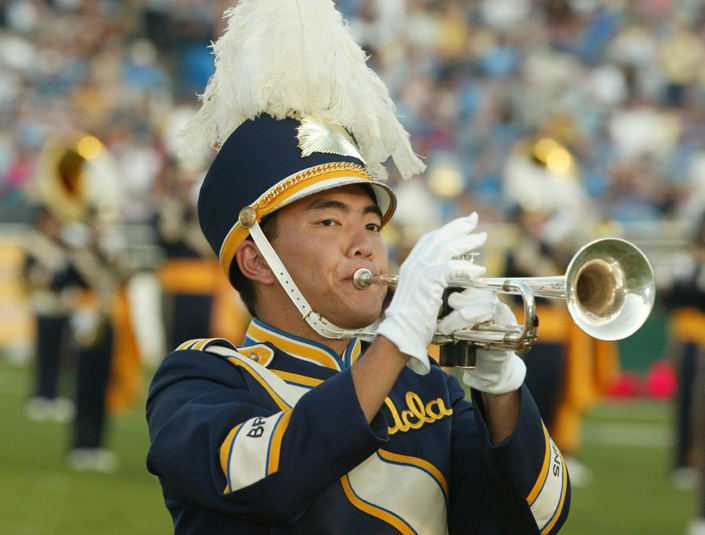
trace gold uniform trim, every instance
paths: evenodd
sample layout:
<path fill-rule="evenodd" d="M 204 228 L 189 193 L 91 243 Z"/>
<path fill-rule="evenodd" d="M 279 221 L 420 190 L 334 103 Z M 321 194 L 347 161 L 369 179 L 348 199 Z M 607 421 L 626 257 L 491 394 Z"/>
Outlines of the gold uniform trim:
<path fill-rule="evenodd" d="M 268 347 L 262 344 L 258 344 L 251 346 L 242 346 L 235 349 L 242 355 L 256 362 L 262 366 L 267 367 L 272 359 L 274 354 L 274 351 Z"/>
<path fill-rule="evenodd" d="M 221 446 L 219 453 L 221 467 L 226 479 L 226 486 L 223 492 L 225 494 L 230 493 L 230 482 L 228 476 L 228 463 L 231 447 L 236 435 L 243 424 L 241 423 L 232 429 Z"/>
<path fill-rule="evenodd" d="M 394 514 L 382 508 L 367 502 L 358 497 L 353 490 L 347 474 L 341 478 L 343 489 L 349 501 L 358 509 L 391 525 L 404 535 L 417 535 L 416 531 L 404 521 Z"/>
<path fill-rule="evenodd" d="M 566 469 L 564 460 L 562 454 L 560 454 L 562 469 L 562 489 L 560 501 L 558 506 L 555 512 L 552 520 L 545 526 L 541 532 L 542 535 L 547 535 L 551 530 L 554 526 L 558 520 L 562 512 L 565 502 L 567 491 Z"/>
<path fill-rule="evenodd" d="M 695 308 L 686 308 L 674 312 L 669 323 L 669 330 L 673 337 L 680 341 L 694 343 L 705 349 L 705 313 Z"/>
<path fill-rule="evenodd" d="M 246 335 L 252 339 L 260 343 L 269 342 L 273 344 L 278 348 L 296 357 L 301 357 L 315 362 L 324 367 L 335 370 L 340 371 L 340 367 L 335 359 L 330 353 L 325 350 L 310 344 L 306 344 L 289 338 L 269 330 L 262 328 L 253 321 L 249 325 Z"/>
<path fill-rule="evenodd" d="M 181 258 L 179 259 L 169 259 L 162 264 L 157 272 L 157 276 L 164 292 L 194 295 L 212 294 L 217 286 L 219 275 L 218 266 L 214 259 Z"/>
<path fill-rule="evenodd" d="M 309 377 L 303 375 L 286 372 L 279 370 L 270 370 L 275 374 L 288 383 L 293 383 L 313 388 L 323 383 L 323 380 Z"/>
<path fill-rule="evenodd" d="M 276 426 L 271 439 L 271 447 L 269 452 L 269 456 L 267 470 L 267 475 L 271 475 L 279 470 L 283 436 L 287 429 L 292 415 L 292 411 L 288 410 L 281 416 L 275 425 Z"/>
<path fill-rule="evenodd" d="M 349 178 L 365 180 L 380 185 L 363 166 L 347 162 L 336 162 L 310 168 L 285 179 L 274 186 L 259 198 L 251 207 L 256 213 L 256 221 L 259 223 L 263 217 L 283 205 L 296 194 L 308 188 L 325 181 L 337 178 Z M 231 264 L 240 243 L 247 238 L 249 230 L 243 227 L 239 220 L 225 237 L 219 256 L 221 266 L 226 275 L 229 275 Z M 383 218 L 382 225 L 386 224 L 394 212 L 392 205 Z"/>
<path fill-rule="evenodd" d="M 380 448 L 377 452 L 381 458 L 394 463 L 406 464 L 414 466 L 428 472 L 437 481 L 443 492 L 447 502 L 449 499 L 449 487 L 445 478 L 439 469 L 429 462 L 421 458 L 403 455 L 391 452 Z"/>
<path fill-rule="evenodd" d="M 254 371 L 249 364 L 234 357 L 229 357 L 227 360 L 231 362 L 233 365 L 241 367 L 248 371 L 253 378 L 265 389 L 280 409 L 280 410 L 285 411 L 292 408 L 284 399 L 279 396 L 269 384 Z"/>
<path fill-rule="evenodd" d="M 550 464 L 550 447 L 548 431 L 545 426 L 543 426 L 545 445 L 545 455 L 541 471 L 533 488 L 527 498 L 527 502 L 531 507 L 539 493 L 542 488 L 547 477 Z"/>

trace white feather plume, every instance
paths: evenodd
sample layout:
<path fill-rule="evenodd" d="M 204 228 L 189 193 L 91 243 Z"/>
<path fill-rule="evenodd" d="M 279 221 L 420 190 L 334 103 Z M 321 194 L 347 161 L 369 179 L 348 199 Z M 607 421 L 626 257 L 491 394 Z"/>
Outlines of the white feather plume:
<path fill-rule="evenodd" d="M 181 151 L 198 151 L 207 146 L 219 147 L 240 124 L 263 113 L 279 118 L 292 117 L 298 119 L 308 116 L 327 118 L 345 127 L 354 135 L 371 172 L 380 179 L 387 178 L 382 163 L 391 155 L 402 176 L 407 178 L 424 170 L 425 166 L 412 150 L 408 134 L 399 122 L 386 85 L 366 63 L 365 53 L 353 40 L 345 23 L 331 0 L 240 0 L 237 6 L 226 11 L 225 15 L 229 20 L 226 32 L 213 44 L 216 70 L 201 98 L 203 103 L 200 111 L 181 131 Z"/>

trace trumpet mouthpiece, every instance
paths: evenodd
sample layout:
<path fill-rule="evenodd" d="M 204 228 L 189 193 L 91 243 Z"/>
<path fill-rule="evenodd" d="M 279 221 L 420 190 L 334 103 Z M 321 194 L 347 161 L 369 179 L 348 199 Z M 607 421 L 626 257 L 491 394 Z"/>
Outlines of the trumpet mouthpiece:
<path fill-rule="evenodd" d="M 359 290 L 364 290 L 370 287 L 372 284 L 371 277 L 372 279 L 372 273 L 368 269 L 362 268 L 354 273 L 353 279 L 353 283 L 355 287 Z"/>

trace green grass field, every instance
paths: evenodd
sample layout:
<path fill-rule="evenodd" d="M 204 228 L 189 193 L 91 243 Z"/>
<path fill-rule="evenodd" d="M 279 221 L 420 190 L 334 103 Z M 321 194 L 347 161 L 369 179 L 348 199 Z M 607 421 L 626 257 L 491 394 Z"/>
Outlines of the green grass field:
<path fill-rule="evenodd" d="M 141 403 L 133 412 L 111 419 L 108 444 L 121 458 L 121 467 L 115 474 L 75 473 L 66 468 L 64 458 L 69 435 L 67 425 L 45 422 L 31 422 L 24 416 L 23 409 L 31 378 L 28 369 L 7 364 L 0 360 L 0 526 L 0 532 L 15 535 L 146 535 L 167 534 L 172 531 L 171 519 L 164 507 L 158 481 L 145 470 L 145 457 L 149 442 Z M 692 492 L 674 490 L 669 481 L 670 458 L 671 406 L 667 403 L 641 401 L 618 405 L 602 404 L 586 417 L 584 428 L 585 441 L 578 459 L 593 470 L 594 478 L 588 488 L 574 488 L 571 515 L 562 532 L 567 535 L 682 535 L 694 507 Z"/>

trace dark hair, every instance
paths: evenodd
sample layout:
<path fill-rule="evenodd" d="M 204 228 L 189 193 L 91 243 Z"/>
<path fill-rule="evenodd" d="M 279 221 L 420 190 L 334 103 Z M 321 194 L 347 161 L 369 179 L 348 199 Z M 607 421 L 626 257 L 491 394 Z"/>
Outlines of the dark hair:
<path fill-rule="evenodd" d="M 255 286 L 252 280 L 243 275 L 240 269 L 236 258 L 234 258 L 230 268 L 230 280 L 235 289 L 239 292 L 240 298 L 250 314 L 254 317 L 256 316 L 256 305 L 257 301 L 256 296 Z M 266 216 L 261 220 L 260 225 L 263 233 L 267 239 L 271 241 L 277 237 L 277 212 L 274 212 Z M 252 241 L 252 237 L 248 235 L 247 240 Z"/>

